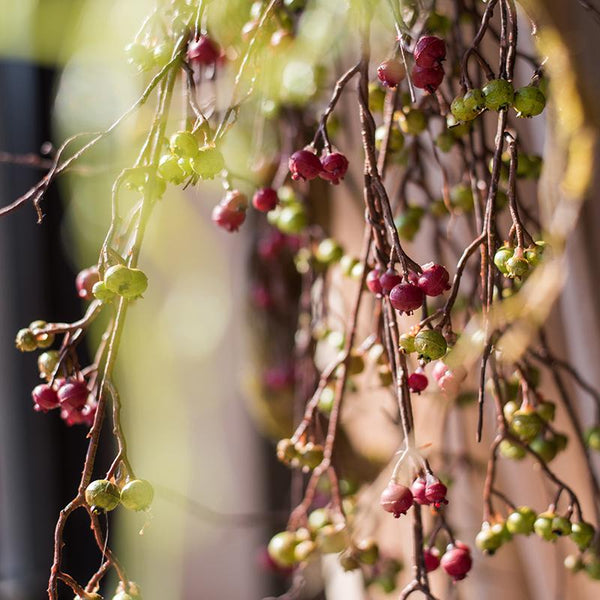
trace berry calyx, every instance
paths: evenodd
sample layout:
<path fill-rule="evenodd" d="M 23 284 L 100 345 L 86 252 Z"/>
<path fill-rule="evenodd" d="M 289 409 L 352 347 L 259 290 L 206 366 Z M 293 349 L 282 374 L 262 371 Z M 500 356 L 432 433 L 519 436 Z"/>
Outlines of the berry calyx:
<path fill-rule="evenodd" d="M 435 360 L 441 358 L 446 354 L 447 348 L 447 344 L 445 338 L 438 330 L 422 329 L 415 337 L 415 349 L 424 359 L 431 360 Z"/>
<path fill-rule="evenodd" d="M 409 375 L 407 383 L 411 391 L 418 394 L 426 389 L 428 385 L 428 379 L 426 375 L 421 371 L 417 371 Z"/>
<path fill-rule="evenodd" d="M 93 287 L 100 279 L 98 268 L 95 266 L 94 266 L 81 270 L 77 276 L 75 283 L 78 296 L 84 300 L 92 300 L 94 296 L 92 291 Z"/>
<path fill-rule="evenodd" d="M 389 59 L 382 62 L 377 69 L 377 76 L 383 85 L 390 88 L 395 88 L 406 76 L 406 71 L 404 66 L 400 61 L 393 59 Z"/>
<path fill-rule="evenodd" d="M 538 115 L 543 112 L 546 102 L 546 98 L 542 91 L 537 87 L 533 86 L 526 86 L 516 90 L 514 97 L 514 108 L 517 113 L 517 117 L 526 118 L 530 118 Z"/>
<path fill-rule="evenodd" d="M 444 78 L 444 71 L 441 66 L 427 67 L 423 67 L 415 65 L 412 70 L 412 77 L 413 85 L 417 88 L 426 90 L 428 92 L 433 94 L 441 84 Z"/>
<path fill-rule="evenodd" d="M 221 52 L 218 44 L 211 39 L 208 35 L 204 34 L 198 37 L 198 39 L 194 39 L 189 42 L 187 50 L 187 60 L 192 63 L 207 66 L 214 64 L 218 59 Z"/>
<path fill-rule="evenodd" d="M 288 165 L 294 181 L 301 180 L 312 180 L 319 176 L 319 175 L 323 169 L 320 159 L 312 152 L 304 149 L 296 152 L 291 155 Z"/>
<path fill-rule="evenodd" d="M 347 171 L 349 164 L 347 158 L 342 153 L 334 152 L 327 155 L 321 159 L 322 170 L 319 174 L 320 177 L 331 182 L 335 185 L 339 184 L 340 180 L 343 179 Z"/>
<path fill-rule="evenodd" d="M 398 518 L 409 510 L 413 503 L 413 496 L 411 490 L 407 487 L 392 481 L 390 481 L 382 493 L 380 499 L 380 504 L 384 510 L 393 514 L 395 518 Z"/>
<path fill-rule="evenodd" d="M 252 202 L 254 208 L 262 212 L 267 212 L 273 210 L 277 205 L 279 201 L 277 193 L 273 188 L 268 187 L 266 188 L 262 188 L 256 191 L 253 197 Z"/>
<path fill-rule="evenodd" d="M 402 278 L 395 270 L 390 268 L 381 275 L 379 279 L 383 294 L 388 295 L 394 287 L 402 283 Z"/>
<path fill-rule="evenodd" d="M 137 511 L 147 510 L 151 504 L 154 496 L 154 491 L 152 486 L 147 480 L 134 479 L 125 485 L 121 491 L 121 502 L 126 509 Z"/>
<path fill-rule="evenodd" d="M 49 384 L 40 384 L 33 389 L 32 393 L 32 397 L 34 404 L 34 410 L 45 412 L 57 408 L 60 404 L 55 390 Z"/>
<path fill-rule="evenodd" d="M 372 269 L 366 276 L 365 282 L 367 287 L 373 294 L 378 295 L 383 294 L 383 288 L 380 281 L 381 273 L 380 269 Z"/>
<path fill-rule="evenodd" d="M 472 560 L 469 548 L 465 545 L 457 541 L 454 545 L 449 545 L 440 562 L 442 567 L 446 573 L 452 577 L 454 581 L 458 581 L 464 579 L 472 566 Z"/>
<path fill-rule="evenodd" d="M 90 394 L 86 384 L 84 382 L 77 380 L 69 380 L 58 388 L 57 397 L 60 405 L 66 409 L 78 410 L 84 407 Z"/>
<path fill-rule="evenodd" d="M 120 502 L 120 490 L 115 484 L 107 480 L 102 479 L 91 482 L 85 490 L 85 499 L 87 504 L 96 512 L 114 510 Z"/>
<path fill-rule="evenodd" d="M 449 272 L 441 265 L 433 263 L 429 263 L 423 266 L 423 271 L 418 277 L 416 285 L 428 296 L 434 297 L 439 295 L 450 288 L 449 281 Z"/>
<path fill-rule="evenodd" d="M 422 306 L 424 295 L 423 291 L 419 287 L 408 282 L 403 282 L 393 287 L 389 293 L 390 303 L 395 309 L 401 312 L 411 313 Z"/>
<path fill-rule="evenodd" d="M 499 111 L 507 108 L 514 102 L 514 92 L 512 84 L 508 81 L 504 79 L 495 79 L 490 81 L 484 86 L 482 90 L 485 100 L 485 106 L 490 110 Z"/>
<path fill-rule="evenodd" d="M 443 39 L 434 36 L 423 36 L 418 40 L 413 53 L 416 64 L 421 67 L 428 68 L 439 66 L 446 56 L 446 45 Z"/>
<path fill-rule="evenodd" d="M 438 549 L 434 547 L 429 548 L 425 548 L 423 552 L 423 558 L 425 566 L 426 571 L 429 572 L 435 571 L 440 565 L 440 554 Z"/>

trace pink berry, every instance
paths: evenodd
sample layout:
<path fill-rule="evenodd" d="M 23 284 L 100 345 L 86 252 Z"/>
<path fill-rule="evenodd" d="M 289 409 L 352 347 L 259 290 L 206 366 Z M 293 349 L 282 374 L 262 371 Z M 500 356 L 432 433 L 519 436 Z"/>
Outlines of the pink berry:
<path fill-rule="evenodd" d="M 34 410 L 39 411 L 46 412 L 59 406 L 59 400 L 56 392 L 49 384 L 40 384 L 33 389 L 32 394 L 34 405 Z"/>
<path fill-rule="evenodd" d="M 338 152 L 334 152 L 321 159 L 322 171 L 319 175 L 321 178 L 330 181 L 337 186 L 342 178 L 343 179 L 347 171 L 349 163 L 346 157 L 342 154 Z"/>
<path fill-rule="evenodd" d="M 200 36 L 197 40 L 191 40 L 188 45 L 187 52 L 187 58 L 189 62 L 207 66 L 216 63 L 220 55 L 220 47 L 206 34 Z"/>
<path fill-rule="evenodd" d="M 428 505 L 431 503 L 427 498 L 425 493 L 426 487 L 426 480 L 422 477 L 418 477 L 411 486 L 411 491 L 416 502 L 421 505 Z"/>
<path fill-rule="evenodd" d="M 418 287 L 428 296 L 438 296 L 450 288 L 449 281 L 449 272 L 441 265 L 433 263 L 429 263 L 423 267 L 423 271 L 419 277 L 417 283 Z"/>
<path fill-rule="evenodd" d="M 77 380 L 69 380 L 58 389 L 57 396 L 61 406 L 67 409 L 81 409 L 86 403 L 89 395 L 89 391 L 86 384 L 84 382 Z"/>
<path fill-rule="evenodd" d="M 389 294 L 394 287 L 402 282 L 402 277 L 393 269 L 387 269 L 380 277 L 380 282 L 382 289 L 383 294 Z"/>
<path fill-rule="evenodd" d="M 289 169 L 292 174 L 292 179 L 295 181 L 302 179 L 303 180 L 311 180 L 316 178 L 322 171 L 322 164 L 318 157 L 312 152 L 308 150 L 301 150 L 293 153 L 289 160 Z"/>
<path fill-rule="evenodd" d="M 245 211 L 239 211 L 230 209 L 220 204 L 215 206 L 212 212 L 212 221 L 220 227 L 229 232 L 236 232 L 245 220 L 246 215 Z"/>
<path fill-rule="evenodd" d="M 278 199 L 277 192 L 271 188 L 264 188 L 257 190 L 252 199 L 253 207 L 262 212 L 267 212 L 272 210 L 278 205 Z"/>
<path fill-rule="evenodd" d="M 412 71 L 412 80 L 415 87 L 425 90 L 433 94 L 442 82 L 444 77 L 444 72 L 443 68 L 439 66 L 433 67 L 422 67 L 415 65 Z"/>
<path fill-rule="evenodd" d="M 376 295 L 380 295 L 384 292 L 380 281 L 381 271 L 378 269 L 373 269 L 367 274 L 366 279 L 366 284 L 368 288 L 372 293 Z"/>
<path fill-rule="evenodd" d="M 426 571 L 429 572 L 435 571 L 440 565 L 440 554 L 438 549 L 434 547 L 424 549 L 423 555 Z"/>
<path fill-rule="evenodd" d="M 467 546 L 457 541 L 454 546 L 450 545 L 442 557 L 440 562 L 443 569 L 449 575 L 456 581 L 464 579 L 472 566 L 472 561 L 470 551 Z"/>
<path fill-rule="evenodd" d="M 423 36 L 418 41 L 415 47 L 414 54 L 415 63 L 420 67 L 429 68 L 439 66 L 446 56 L 446 46 L 444 40 L 434 36 Z"/>
<path fill-rule="evenodd" d="M 393 514 L 395 518 L 398 518 L 409 510 L 413 503 L 413 496 L 409 488 L 400 484 L 390 481 L 382 493 L 380 499 L 380 504 L 384 510 Z"/>
<path fill-rule="evenodd" d="M 389 293 L 390 302 L 395 309 L 401 312 L 411 313 L 413 311 L 421 307 L 424 296 L 423 292 L 416 286 L 406 281 L 395 286 Z"/>
<path fill-rule="evenodd" d="M 76 278 L 76 287 L 79 297 L 85 300 L 92 300 L 94 297 L 92 291 L 93 286 L 100 280 L 97 266 L 93 266 L 80 271 Z"/>
<path fill-rule="evenodd" d="M 438 508 L 443 504 L 447 504 L 446 496 L 447 492 L 447 488 L 438 478 L 428 474 L 426 480 L 425 495 L 428 501 Z"/>
<path fill-rule="evenodd" d="M 384 85 L 391 88 L 395 88 L 406 76 L 406 71 L 404 65 L 400 62 L 394 59 L 389 59 L 384 61 L 378 66 L 377 71 L 378 78 L 382 83 Z"/>
<path fill-rule="evenodd" d="M 427 388 L 428 384 L 428 379 L 426 375 L 422 372 L 417 371 L 411 374 L 408 378 L 408 385 L 411 391 L 415 393 L 419 393 Z"/>

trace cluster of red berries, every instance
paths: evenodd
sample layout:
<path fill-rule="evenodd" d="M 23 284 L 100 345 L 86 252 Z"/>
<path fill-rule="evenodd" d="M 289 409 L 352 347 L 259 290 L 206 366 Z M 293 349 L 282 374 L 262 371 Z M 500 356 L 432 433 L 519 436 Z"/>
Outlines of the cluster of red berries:
<path fill-rule="evenodd" d="M 349 163 L 347 159 L 342 153 L 336 152 L 328 153 L 320 158 L 313 152 L 307 149 L 303 149 L 292 154 L 289 159 L 289 169 L 292 175 L 293 181 L 304 180 L 312 180 L 319 177 L 336 185 L 343 179 L 347 171 Z"/>
<path fill-rule="evenodd" d="M 64 379 L 60 378 L 55 380 L 54 385 L 47 383 L 36 386 L 31 393 L 34 404 L 34 410 L 42 412 L 60 408 L 60 416 L 68 425 L 81 424 L 89 426 L 93 424 L 97 403 L 89 391 L 85 382 L 75 379 Z"/>
<path fill-rule="evenodd" d="M 415 47 L 413 55 L 415 62 L 411 73 L 414 86 L 420 89 L 424 89 L 430 93 L 434 93 L 441 84 L 444 78 L 444 71 L 442 64 L 446 57 L 446 46 L 444 40 L 434 36 L 424 36 L 419 39 Z"/>
<path fill-rule="evenodd" d="M 409 510 L 415 502 L 421 505 L 433 505 L 436 509 L 448 503 L 446 499 L 447 487 L 436 477 L 429 473 L 424 477 L 417 477 L 410 488 L 391 480 L 382 493 L 380 499 L 380 504 L 384 510 L 393 514 L 395 518 L 398 518 Z"/>

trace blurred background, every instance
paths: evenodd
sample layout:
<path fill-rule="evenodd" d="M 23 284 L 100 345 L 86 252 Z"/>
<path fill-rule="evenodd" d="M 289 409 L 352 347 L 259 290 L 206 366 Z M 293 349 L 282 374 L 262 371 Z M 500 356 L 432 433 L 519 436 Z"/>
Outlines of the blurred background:
<path fill-rule="evenodd" d="M 111 517 L 109 541 L 122 555 L 130 577 L 142 585 L 145 599 L 253 600 L 283 592 L 290 583 L 265 569 L 262 551 L 271 534 L 284 526 L 289 505 L 289 473 L 274 460 L 273 444 L 260 433 L 269 429 L 253 396 L 255 348 L 248 306 L 247 255 L 254 241 L 249 233 L 229 237 L 211 225 L 209 212 L 222 193 L 218 183 L 183 192 L 171 186 L 152 217 L 140 262 L 150 279 L 150 292 L 129 313 L 116 376 L 124 403 L 124 424 L 137 474 L 155 484 L 156 496 L 150 515 L 120 514 Z M 0 600 L 36 600 L 44 598 L 53 544 L 53 530 L 59 510 L 72 498 L 78 482 L 86 446 L 84 429 L 66 427 L 56 414 L 42 415 L 31 410 L 30 391 L 38 383 L 35 356 L 14 351 L 14 333 L 34 320 L 75 321 L 84 309 L 75 292 L 74 279 L 79 269 L 94 263 L 109 221 L 111 184 L 117 172 L 138 152 L 135 144 L 149 119 L 144 108 L 48 191 L 42 206 L 45 217 L 40 226 L 30 205 L 0 220 Z M 39 155 L 48 141 L 57 142 L 76 132 L 101 130 L 133 104 L 143 88 L 143 80 L 127 65 L 123 50 L 154 3 L 140 0 L 0 0 L 0 206 L 5 206 L 35 183 L 48 165 L 43 156 L 32 165 L 26 155 Z M 600 386 L 600 348 L 599 241 L 596 230 L 600 215 L 597 198 L 588 199 L 565 254 L 566 287 L 550 318 L 553 346 L 567 351 L 592 383 Z M 589 581 L 566 574 L 560 553 L 534 539 L 524 539 L 490 561 L 478 556 L 478 568 L 461 587 L 442 598 L 535 600 L 595 598 L 598 594 Z M 598 27 L 585 11 L 570 11 L 571 3 L 555 0 L 546 7 L 563 28 L 587 78 L 586 97 L 597 98 L 600 71 L 594 58 Z M 346 422 L 348 432 L 378 464 L 391 455 L 397 445 L 396 429 L 382 417 L 367 421 L 363 412 L 351 409 Z M 65 563 L 73 576 L 84 578 L 98 568 L 101 557 L 89 534 L 87 518 L 76 513 L 66 531 Z M 472 539 L 480 525 L 481 472 L 458 481 L 452 515 L 464 539 Z M 502 487 L 542 503 L 546 497 L 538 473 L 502 463 L 500 474 Z M 343 189 L 331 215 L 340 233 L 356 240 L 347 245 L 358 252 L 362 211 L 346 209 Z M 326 562 L 328 600 L 366 598 L 352 575 L 344 576 Z M 455 446 L 483 459 L 485 450 L 472 448 L 474 414 L 451 428 Z M 575 448 L 557 458 L 557 472 L 574 482 L 586 478 Z M 531 150 L 554 152 L 542 119 L 530 125 Z M 436 434 L 435 398 L 425 400 L 421 426 Z M 314 37 L 340 30 L 331 19 L 339 3 L 333 2 Z M 411 543 L 400 529 L 386 532 L 390 549 Z M 115 450 L 104 445 L 97 466 L 97 476 L 107 468 Z M 593 412 L 589 400 L 570 389 L 584 418 Z M 360 433 L 367 426 L 381 434 L 371 447 Z M 426 255 L 426 239 L 418 237 L 410 251 Z M 102 329 L 96 328 L 88 352 L 98 341 Z M 243 2 L 224 3 L 233 14 Z M 240 153 L 245 153 L 245 140 L 236 138 Z M 366 387 L 360 391 L 371 399 L 372 391 Z M 554 394 L 550 382 L 546 382 L 548 396 Z"/>

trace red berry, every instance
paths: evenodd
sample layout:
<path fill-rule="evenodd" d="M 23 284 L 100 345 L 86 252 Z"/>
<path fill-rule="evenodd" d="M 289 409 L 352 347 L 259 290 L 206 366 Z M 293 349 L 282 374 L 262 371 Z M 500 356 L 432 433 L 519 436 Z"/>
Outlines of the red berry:
<path fill-rule="evenodd" d="M 426 375 L 422 372 L 417 371 L 411 374 L 408 378 L 408 385 L 411 391 L 415 393 L 419 393 L 427 388 L 428 384 L 428 379 Z"/>
<path fill-rule="evenodd" d="M 262 260 L 272 260 L 277 258 L 285 246 L 286 244 L 286 236 L 282 233 L 278 231 L 274 231 L 258 242 L 258 254 Z"/>
<path fill-rule="evenodd" d="M 438 508 L 443 504 L 447 504 L 446 496 L 447 492 L 447 488 L 438 478 L 431 475 L 427 475 L 426 482 L 425 495 L 428 501 Z"/>
<path fill-rule="evenodd" d="M 420 67 L 429 68 L 438 66 L 446 57 L 446 46 L 444 40 L 434 36 L 423 36 L 418 41 L 415 47 L 414 54 L 415 63 Z"/>
<path fill-rule="evenodd" d="M 85 300 L 92 300 L 94 297 L 92 291 L 93 286 L 100 280 L 97 266 L 93 266 L 80 271 L 76 278 L 76 287 L 79 297 Z"/>
<path fill-rule="evenodd" d="M 224 206 L 229 209 L 239 211 L 245 211 L 248 206 L 248 200 L 246 196 L 238 190 L 234 189 L 235 190 L 229 190 L 221 201 L 220 204 Z"/>
<path fill-rule="evenodd" d="M 256 307 L 263 310 L 268 308 L 272 306 L 273 302 L 272 298 L 268 290 L 265 286 L 261 285 L 257 285 L 253 287 L 251 293 L 252 301 Z"/>
<path fill-rule="evenodd" d="M 422 477 L 418 477 L 411 486 L 411 491 L 416 502 L 421 505 L 428 505 L 431 503 L 427 498 L 425 493 L 426 487 L 426 480 Z"/>
<path fill-rule="evenodd" d="M 423 555 L 426 571 L 429 572 L 435 571 L 440 565 L 440 554 L 437 548 L 433 547 L 424 549 Z"/>
<path fill-rule="evenodd" d="M 380 281 L 381 271 L 378 269 L 373 269 L 367 274 L 366 279 L 366 284 L 368 288 L 373 294 L 380 295 L 384 292 Z"/>
<path fill-rule="evenodd" d="M 417 283 L 418 287 L 428 296 L 438 296 L 450 288 L 449 281 L 449 273 L 442 265 L 431 263 L 423 266 L 423 271 L 419 277 Z"/>
<path fill-rule="evenodd" d="M 187 58 L 189 62 L 191 62 L 207 66 L 215 63 L 218 59 L 220 55 L 220 47 L 210 37 L 204 34 L 200 36 L 197 40 L 191 40 L 188 45 L 187 52 Z"/>
<path fill-rule="evenodd" d="M 292 179 L 296 181 L 300 179 L 305 180 L 311 180 L 316 178 L 321 172 L 323 168 L 320 160 L 314 153 L 308 150 L 301 150 L 293 153 L 289 160 L 289 168 L 292 175 Z"/>
<path fill-rule="evenodd" d="M 287 388 L 290 388 L 294 383 L 295 378 L 293 365 L 283 365 L 270 368 L 264 371 L 263 377 L 264 385 L 272 391 L 280 391 Z"/>
<path fill-rule="evenodd" d="M 46 412 L 59 406 L 59 400 L 56 392 L 49 384 L 40 384 L 33 389 L 32 394 L 34 405 L 34 410 L 39 411 Z"/>
<path fill-rule="evenodd" d="M 413 496 L 409 488 L 400 484 L 390 481 L 382 493 L 380 499 L 380 504 L 384 510 L 393 514 L 395 518 L 397 518 L 409 510 L 413 503 Z"/>
<path fill-rule="evenodd" d="M 229 232 L 236 232 L 244 221 L 246 216 L 245 211 L 240 211 L 232 210 L 220 204 L 215 206 L 212 212 L 212 221 L 222 228 Z"/>
<path fill-rule="evenodd" d="M 445 572 L 449 575 L 456 581 L 464 579 L 472 566 L 472 561 L 469 548 L 460 542 L 456 542 L 453 546 L 449 546 L 441 559 L 441 565 Z"/>
<path fill-rule="evenodd" d="M 330 181 L 335 185 L 339 184 L 340 180 L 343 179 L 347 171 L 349 163 L 346 157 L 342 154 L 338 152 L 334 152 L 325 156 L 321 161 L 323 171 L 318 175 L 323 179 Z"/>
<path fill-rule="evenodd" d="M 67 406 L 61 407 L 61 418 L 65 421 L 68 426 L 79 424 L 84 424 L 90 426 L 92 426 L 96 411 L 96 404 L 92 405 L 86 405 L 81 408 L 74 408 Z"/>
<path fill-rule="evenodd" d="M 253 207 L 262 212 L 267 212 L 274 209 L 278 203 L 278 199 L 277 192 L 271 188 L 264 188 L 257 190 L 252 199 Z"/>
<path fill-rule="evenodd" d="M 441 66 L 431 67 L 422 67 L 415 65 L 412 71 L 412 79 L 414 86 L 420 89 L 424 89 L 430 93 L 434 93 L 442 82 L 444 77 L 444 71 Z"/>
<path fill-rule="evenodd" d="M 402 278 L 394 269 L 389 269 L 380 276 L 380 282 L 382 289 L 383 294 L 389 294 L 394 287 L 402 282 Z"/>
<path fill-rule="evenodd" d="M 89 390 L 84 382 L 76 380 L 69 380 L 58 389 L 57 396 L 61 406 L 67 409 L 81 409 L 86 404 L 89 394 Z"/>
<path fill-rule="evenodd" d="M 401 312 L 411 313 L 413 311 L 421 307 L 424 296 L 423 292 L 416 286 L 406 281 L 395 286 L 389 293 L 390 302 L 395 309 Z"/>
<path fill-rule="evenodd" d="M 389 59 L 382 62 L 377 69 L 377 74 L 380 81 L 387 87 L 394 88 L 406 77 L 406 71 L 404 65 L 400 62 L 394 59 Z"/>

